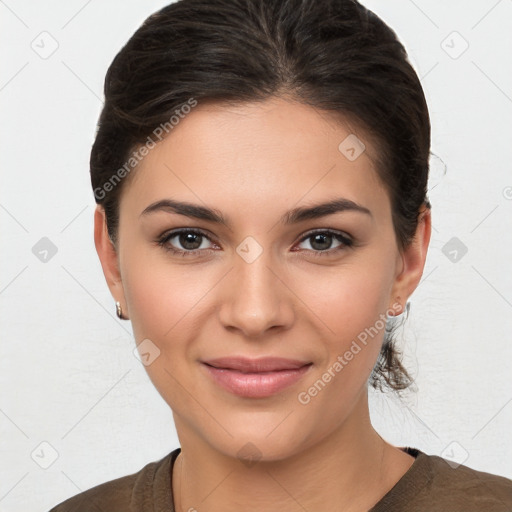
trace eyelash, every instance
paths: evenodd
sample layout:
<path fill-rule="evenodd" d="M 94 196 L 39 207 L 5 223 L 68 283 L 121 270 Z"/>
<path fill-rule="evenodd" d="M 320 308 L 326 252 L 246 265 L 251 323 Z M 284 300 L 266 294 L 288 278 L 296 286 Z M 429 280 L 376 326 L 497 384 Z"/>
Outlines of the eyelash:
<path fill-rule="evenodd" d="M 168 244 L 171 239 L 183 233 L 190 233 L 198 235 L 207 239 L 213 243 L 213 242 L 209 236 L 200 230 L 188 228 L 182 228 L 165 233 L 156 240 L 158 246 L 162 247 L 166 251 L 178 256 L 186 257 L 193 256 L 197 256 L 199 252 L 211 249 L 199 249 L 186 251 L 175 248 Z M 321 257 L 330 256 L 338 251 L 353 247 L 354 241 L 350 238 L 335 231 L 327 229 L 322 230 L 316 230 L 308 233 L 299 240 L 299 244 L 310 238 L 318 234 L 324 234 L 331 235 L 343 244 L 331 249 L 317 251 L 305 249 L 307 251 L 313 253 L 314 257 Z"/>

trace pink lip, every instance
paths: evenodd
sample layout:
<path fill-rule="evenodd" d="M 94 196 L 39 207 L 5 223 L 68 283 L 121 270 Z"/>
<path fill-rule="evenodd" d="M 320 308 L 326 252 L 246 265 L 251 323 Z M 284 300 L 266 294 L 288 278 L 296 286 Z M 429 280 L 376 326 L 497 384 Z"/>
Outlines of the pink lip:
<path fill-rule="evenodd" d="M 237 395 L 249 398 L 262 398 L 270 396 L 297 382 L 310 368 L 312 363 L 303 361 L 272 357 L 272 358 L 249 359 L 241 357 L 230 357 L 203 361 L 203 365 L 217 384 Z"/>

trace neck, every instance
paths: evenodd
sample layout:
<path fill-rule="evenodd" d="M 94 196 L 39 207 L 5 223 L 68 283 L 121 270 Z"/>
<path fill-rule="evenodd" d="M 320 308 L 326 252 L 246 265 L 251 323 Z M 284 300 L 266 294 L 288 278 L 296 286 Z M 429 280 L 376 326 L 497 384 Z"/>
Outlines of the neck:
<path fill-rule="evenodd" d="M 367 511 L 386 494 L 412 465 L 414 458 L 384 441 L 372 427 L 369 417 L 367 395 L 359 402 L 350 416 L 338 429 L 317 443 L 282 460 L 260 460 L 253 464 L 248 464 L 220 452 L 190 431 L 175 417 L 177 430 L 180 435 L 181 452 L 175 462 L 172 478 L 172 488 L 176 512 L 212 512 L 221 510 L 225 512 L 254 512 L 264 510 L 269 512 L 287 510 L 291 511 L 326 512 L 343 510 L 347 512 Z"/>

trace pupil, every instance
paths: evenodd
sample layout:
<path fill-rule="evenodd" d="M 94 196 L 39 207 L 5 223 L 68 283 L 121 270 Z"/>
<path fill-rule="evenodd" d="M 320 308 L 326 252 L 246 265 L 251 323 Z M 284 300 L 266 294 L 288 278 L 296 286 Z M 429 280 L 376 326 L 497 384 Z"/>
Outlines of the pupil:
<path fill-rule="evenodd" d="M 188 249 L 193 250 L 197 249 L 201 244 L 197 243 L 197 239 L 199 239 L 201 235 L 199 235 L 192 233 L 185 233 L 180 235 L 180 242 L 184 248 Z M 196 240 L 193 239 L 195 238 Z"/>
<path fill-rule="evenodd" d="M 317 235 L 313 235 L 313 238 L 312 247 L 320 250 L 324 250 L 329 248 L 331 242 L 332 236 L 333 235 L 321 234 L 315 234 Z M 315 245 L 319 239 L 320 241 L 320 247 L 315 247 Z M 322 246 L 322 242 L 323 240 L 323 244 Z"/>

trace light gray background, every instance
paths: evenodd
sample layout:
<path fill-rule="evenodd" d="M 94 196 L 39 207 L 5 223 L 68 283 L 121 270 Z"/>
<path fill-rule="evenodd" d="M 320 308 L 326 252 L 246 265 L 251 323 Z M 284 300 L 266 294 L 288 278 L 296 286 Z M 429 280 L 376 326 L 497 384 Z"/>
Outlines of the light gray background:
<path fill-rule="evenodd" d="M 1 66 L 0 70 L 1 144 L 0 228 L 1 232 L 0 299 L 2 332 L 1 359 L 0 435 L 2 468 L 0 475 L 0 512 L 44 511 L 68 497 L 97 484 L 134 472 L 178 446 L 170 409 L 154 389 L 144 369 L 132 352 L 135 346 L 129 323 L 116 319 L 114 303 L 105 282 L 93 242 L 93 211 L 95 205 L 89 179 L 89 154 L 101 105 L 104 75 L 115 54 L 149 14 L 166 5 L 166 1 L 89 0 L 47 1 L 1 0 L 0 5 Z M 394 396 L 371 395 L 373 422 L 383 437 L 399 446 L 413 446 L 481 470 L 512 477 L 512 372 L 512 245 L 510 235 L 512 231 L 512 59 L 512 1 L 370 0 L 362 2 L 389 23 L 404 43 L 425 90 L 431 113 L 433 152 L 430 186 L 433 211 L 433 232 L 423 280 L 411 299 L 411 313 L 404 329 L 405 362 L 416 377 L 418 391 L 400 403 Z M 37 253 L 46 236 L 57 249 L 56 254 Z"/>

